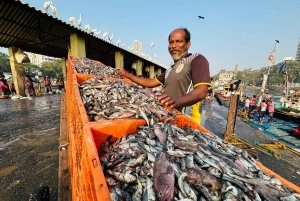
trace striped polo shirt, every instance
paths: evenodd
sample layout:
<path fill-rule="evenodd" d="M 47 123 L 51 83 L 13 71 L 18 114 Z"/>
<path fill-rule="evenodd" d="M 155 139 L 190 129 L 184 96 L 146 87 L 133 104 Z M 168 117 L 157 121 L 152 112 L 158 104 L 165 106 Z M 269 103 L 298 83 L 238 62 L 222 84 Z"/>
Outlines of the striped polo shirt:
<path fill-rule="evenodd" d="M 156 79 L 163 87 L 164 93 L 175 99 L 182 96 L 186 94 L 192 90 L 196 87 L 200 85 L 204 85 L 211 86 L 211 82 L 209 70 L 209 64 L 206 58 L 202 55 L 197 53 L 198 54 L 188 54 L 174 65 L 156 78 Z M 179 108 L 183 113 L 191 118 L 200 124 L 201 117 L 199 112 L 200 102 L 199 102 L 191 106 L 184 108 Z"/>

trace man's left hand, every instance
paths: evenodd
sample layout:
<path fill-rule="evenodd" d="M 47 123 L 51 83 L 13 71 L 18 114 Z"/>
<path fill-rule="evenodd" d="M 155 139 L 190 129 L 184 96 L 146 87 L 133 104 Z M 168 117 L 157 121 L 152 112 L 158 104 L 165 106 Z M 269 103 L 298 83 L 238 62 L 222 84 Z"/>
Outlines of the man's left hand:
<path fill-rule="evenodd" d="M 168 106 L 172 108 L 176 108 L 178 105 L 177 101 L 169 96 L 170 95 L 164 94 L 161 95 L 160 96 L 159 94 L 158 99 L 163 105 Z"/>

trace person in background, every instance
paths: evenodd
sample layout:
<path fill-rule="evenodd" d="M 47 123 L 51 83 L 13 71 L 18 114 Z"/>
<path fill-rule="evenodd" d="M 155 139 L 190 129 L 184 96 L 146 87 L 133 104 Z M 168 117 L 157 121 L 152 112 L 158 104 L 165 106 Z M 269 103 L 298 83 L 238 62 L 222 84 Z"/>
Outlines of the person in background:
<path fill-rule="evenodd" d="M 267 103 L 270 99 L 271 101 L 271 96 L 267 93 L 265 95 L 265 100 Z"/>
<path fill-rule="evenodd" d="M 248 96 L 246 98 L 244 107 L 247 112 L 248 114 L 249 112 L 250 100 Z"/>
<path fill-rule="evenodd" d="M 296 106 L 295 102 L 291 102 L 293 103 L 290 105 L 290 108 L 295 109 L 296 107 Z"/>
<path fill-rule="evenodd" d="M 266 102 L 264 101 L 266 100 L 262 100 L 262 102 L 260 106 L 260 125 L 262 125 L 264 120 L 264 116 L 266 112 L 267 106 Z"/>
<path fill-rule="evenodd" d="M 206 98 L 208 90 L 211 84 L 209 69 L 209 64 L 206 58 L 202 55 L 197 53 L 193 54 L 188 53 L 188 49 L 191 47 L 190 32 L 185 28 L 178 28 L 171 32 L 168 38 L 169 46 L 168 44 L 168 49 L 174 62 L 172 66 L 163 73 L 154 79 L 150 78 L 141 78 L 129 73 L 122 68 L 116 68 L 116 71 L 123 76 L 140 85 L 152 88 L 161 85 L 163 86 L 163 94 L 159 95 L 158 99 L 163 105 L 178 109 L 180 111 L 195 121 L 199 123 L 201 122 L 201 116 L 199 112 L 200 101 Z"/>
<path fill-rule="evenodd" d="M 251 113 L 255 108 L 256 99 L 256 95 L 252 95 L 254 96 L 250 98 L 249 109 L 249 113 Z"/>
<path fill-rule="evenodd" d="M 9 86 L 7 82 L 7 80 L 6 80 L 4 75 L 1 75 L 0 78 L 0 94 L 1 96 L 5 95 L 9 95 L 10 93 Z"/>
<path fill-rule="evenodd" d="M 273 117 L 275 109 L 274 110 L 275 107 L 273 103 L 272 104 L 272 100 L 269 100 L 267 103 L 267 107 L 269 114 L 269 123 L 272 124 L 273 124 Z"/>
<path fill-rule="evenodd" d="M 9 86 L 7 82 L 7 80 L 6 80 L 4 75 L 1 75 L 0 78 L 0 94 L 1 96 L 5 95 L 9 95 L 10 93 Z"/>
<path fill-rule="evenodd" d="M 286 94 L 283 94 L 282 98 L 281 96 L 279 103 L 280 102 L 283 107 L 285 103 L 285 96 L 283 96 Z"/>
<path fill-rule="evenodd" d="M 44 80 L 45 87 L 46 89 L 46 93 L 52 92 L 51 82 L 49 78 L 48 77 L 47 75 L 46 78 Z"/>
<path fill-rule="evenodd" d="M 28 90 L 28 94 L 31 96 L 36 96 L 35 91 L 33 85 L 33 81 L 30 77 L 29 75 L 26 75 L 24 79 L 25 88 Z"/>
<path fill-rule="evenodd" d="M 64 85 L 61 79 L 59 77 L 56 82 L 56 83 L 58 90 L 62 90 L 60 89 L 64 88 Z"/>
<path fill-rule="evenodd" d="M 9 89 L 11 94 L 15 94 L 16 92 L 13 81 L 11 80 L 12 81 L 8 81 Z"/>

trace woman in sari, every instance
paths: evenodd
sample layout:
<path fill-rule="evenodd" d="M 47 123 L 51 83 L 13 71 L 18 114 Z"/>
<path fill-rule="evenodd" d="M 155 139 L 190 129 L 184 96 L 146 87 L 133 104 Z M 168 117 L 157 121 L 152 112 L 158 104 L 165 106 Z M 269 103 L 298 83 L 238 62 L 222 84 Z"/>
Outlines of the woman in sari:
<path fill-rule="evenodd" d="M 9 87 L 7 81 L 8 80 L 6 80 L 4 75 L 1 75 L 0 78 L 0 96 L 7 95 L 11 94 L 10 93 Z"/>
<path fill-rule="evenodd" d="M 27 75 L 26 76 L 24 80 L 26 89 L 27 89 L 30 96 L 34 96 L 36 95 L 35 92 L 33 85 L 33 80 L 29 77 L 31 76 Z"/>

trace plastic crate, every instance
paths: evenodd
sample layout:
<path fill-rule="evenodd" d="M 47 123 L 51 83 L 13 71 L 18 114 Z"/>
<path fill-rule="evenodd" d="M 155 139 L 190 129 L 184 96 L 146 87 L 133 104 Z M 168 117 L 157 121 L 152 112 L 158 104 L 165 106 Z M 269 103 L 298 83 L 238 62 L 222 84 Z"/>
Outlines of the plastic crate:
<path fill-rule="evenodd" d="M 79 84 L 94 76 L 88 75 L 78 74 L 73 67 L 69 59 L 68 62 L 67 100 L 68 124 L 69 146 L 70 168 L 72 191 L 72 200 L 107 201 L 111 200 L 109 192 L 101 166 L 99 155 L 100 144 L 105 141 L 109 135 L 113 135 L 112 141 L 128 133 L 133 133 L 137 131 L 137 126 L 146 124 L 145 120 L 141 119 L 130 119 L 108 120 L 103 120 L 95 122 L 90 122 L 80 96 L 78 85 Z M 181 127 L 187 125 L 206 133 L 213 135 L 212 133 L 191 119 L 183 115 L 177 111 L 176 120 L 171 122 Z M 282 183 L 300 193 L 300 188 L 281 177 L 265 167 L 261 163 L 257 162 L 259 166 L 267 172 L 271 176 L 279 178 Z"/>

